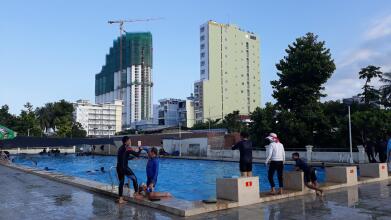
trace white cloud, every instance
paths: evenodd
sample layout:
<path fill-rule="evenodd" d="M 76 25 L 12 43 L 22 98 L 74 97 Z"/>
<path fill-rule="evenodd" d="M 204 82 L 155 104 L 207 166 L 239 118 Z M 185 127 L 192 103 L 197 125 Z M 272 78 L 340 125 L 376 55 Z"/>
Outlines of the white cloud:
<path fill-rule="evenodd" d="M 336 70 L 332 77 L 326 85 L 325 87 L 327 96 L 324 100 L 333 100 L 345 98 L 361 93 L 361 88 L 364 82 L 365 81 L 358 78 L 358 73 L 361 68 L 371 65 L 380 66 L 383 72 L 391 71 L 391 14 L 375 21 L 363 34 L 363 39 L 359 47 L 352 49 L 340 59 L 336 61 Z M 374 80 L 371 84 L 376 87 L 380 86 L 379 80 Z"/>
<path fill-rule="evenodd" d="M 372 27 L 365 33 L 365 37 L 370 40 L 381 38 L 386 36 L 391 35 L 391 15 L 388 15 L 388 16 L 378 19 L 377 20 L 373 22 Z"/>
<path fill-rule="evenodd" d="M 346 57 L 339 62 L 337 62 L 337 66 L 340 68 L 351 65 L 352 64 L 360 61 L 367 60 L 371 57 L 376 56 L 378 53 L 367 48 L 363 48 L 365 49 L 360 49 L 355 51 L 351 53 Z"/>

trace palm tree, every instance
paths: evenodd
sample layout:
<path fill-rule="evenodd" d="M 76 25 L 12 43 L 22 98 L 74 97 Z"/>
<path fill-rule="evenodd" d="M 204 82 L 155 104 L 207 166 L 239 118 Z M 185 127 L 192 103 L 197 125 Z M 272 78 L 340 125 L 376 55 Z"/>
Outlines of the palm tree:
<path fill-rule="evenodd" d="M 384 73 L 381 79 L 379 80 L 384 83 L 383 84 L 380 88 L 382 95 L 382 101 L 384 105 L 390 106 L 391 104 L 391 72 L 386 72 L 388 73 Z"/>
<path fill-rule="evenodd" d="M 372 66 L 374 65 L 370 65 L 362 69 L 359 73 L 359 78 L 361 79 L 365 79 L 366 81 L 363 87 L 361 88 L 365 91 L 361 94 L 363 101 L 367 104 L 368 104 L 373 100 L 378 101 L 379 95 L 379 91 L 375 89 L 374 88 L 373 86 L 369 85 L 369 84 L 373 78 L 382 78 L 382 74 L 384 74 L 380 71 L 380 67 Z"/>

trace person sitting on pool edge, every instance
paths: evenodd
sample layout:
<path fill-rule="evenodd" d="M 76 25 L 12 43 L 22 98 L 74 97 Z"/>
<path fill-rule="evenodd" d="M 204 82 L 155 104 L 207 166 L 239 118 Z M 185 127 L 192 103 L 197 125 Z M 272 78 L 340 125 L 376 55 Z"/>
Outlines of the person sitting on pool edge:
<path fill-rule="evenodd" d="M 304 172 L 304 182 L 305 186 L 316 191 L 316 195 L 318 195 L 322 196 L 323 194 L 323 190 L 321 190 L 318 186 L 316 172 L 315 168 L 308 166 L 308 164 L 301 159 L 299 153 L 296 152 L 292 154 L 292 160 L 294 160 L 296 164 L 296 169 L 297 171 L 300 170 Z"/>
<path fill-rule="evenodd" d="M 240 153 L 240 161 L 239 166 L 242 178 L 243 177 L 251 177 L 252 175 L 252 150 L 253 148 L 252 143 L 248 138 L 249 136 L 247 132 L 241 132 L 240 134 L 241 140 L 231 148 L 234 150 L 239 149 Z"/>
<path fill-rule="evenodd" d="M 151 192 L 155 190 L 154 189 L 157 183 L 157 180 L 159 168 L 159 161 L 158 156 L 157 158 L 158 153 L 157 149 L 155 147 L 151 148 L 153 149 L 147 150 L 148 154 L 148 160 L 146 168 L 147 180 L 147 187 Z"/>
<path fill-rule="evenodd" d="M 162 198 L 171 198 L 172 196 L 170 193 L 166 192 L 160 192 L 152 191 L 151 188 L 148 187 L 147 184 L 143 183 L 141 184 L 140 184 L 138 193 L 140 193 L 135 197 L 137 198 L 146 197 L 150 200 L 152 201 L 155 200 L 159 200 Z"/>
<path fill-rule="evenodd" d="M 141 184 L 139 188 L 139 194 L 143 194 L 144 192 L 144 196 L 147 196 L 150 200 L 159 199 L 163 197 L 171 197 L 170 193 L 159 192 L 155 192 L 155 187 L 156 187 L 159 169 L 159 165 L 158 152 L 157 148 L 154 147 L 150 149 L 144 148 L 144 149 L 148 154 L 148 160 L 146 168 L 147 182 L 147 184 Z"/>

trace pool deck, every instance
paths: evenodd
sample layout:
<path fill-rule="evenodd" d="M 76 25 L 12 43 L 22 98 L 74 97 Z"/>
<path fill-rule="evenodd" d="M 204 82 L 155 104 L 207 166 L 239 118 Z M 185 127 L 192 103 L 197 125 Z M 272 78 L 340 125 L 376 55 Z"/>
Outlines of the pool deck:
<path fill-rule="evenodd" d="M 239 203 L 235 202 L 223 200 L 219 200 L 214 204 L 206 204 L 201 201 L 189 201 L 175 198 L 165 199 L 153 202 L 146 199 L 138 199 L 134 198 L 130 195 L 133 190 L 124 190 L 127 195 L 125 199 L 135 204 L 145 206 L 167 212 L 175 215 L 184 217 L 197 215 L 211 212 L 239 207 Z M 94 192 L 116 198 L 118 190 L 116 186 L 113 187 L 109 185 L 98 182 L 61 174 L 23 166 L 14 164 L 1 164 L 3 165 L 17 170 L 36 175 L 56 181 L 74 186 Z M 257 203 L 261 203 L 301 196 L 315 193 L 309 189 L 302 191 L 291 191 L 287 190 L 281 195 L 270 195 L 264 192 L 260 192 L 260 197 Z M 347 184 L 328 183 L 321 185 L 322 189 L 326 191 L 347 187 Z M 358 185 L 376 182 L 380 180 L 373 178 L 359 178 Z M 390 180 L 391 176 L 387 178 Z"/>

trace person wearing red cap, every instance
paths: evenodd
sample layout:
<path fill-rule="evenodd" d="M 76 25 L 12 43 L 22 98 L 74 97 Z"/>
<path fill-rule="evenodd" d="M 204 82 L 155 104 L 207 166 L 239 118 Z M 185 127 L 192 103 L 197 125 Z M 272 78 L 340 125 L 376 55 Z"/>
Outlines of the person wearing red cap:
<path fill-rule="evenodd" d="M 283 173 L 285 157 L 285 153 L 284 149 L 283 144 L 281 144 L 276 134 L 274 133 L 270 133 L 268 137 L 265 139 L 269 141 L 267 157 L 265 163 L 267 167 L 269 164 L 268 174 L 268 179 L 271 186 L 271 194 L 275 194 L 276 193 L 275 188 L 275 184 L 273 178 L 275 171 L 277 171 L 279 185 L 279 189 L 278 193 L 281 194 L 283 193 Z"/>

